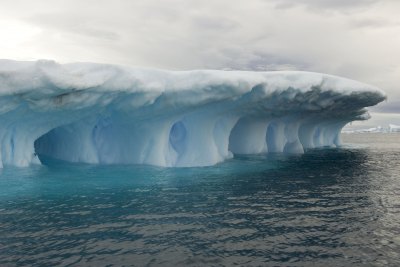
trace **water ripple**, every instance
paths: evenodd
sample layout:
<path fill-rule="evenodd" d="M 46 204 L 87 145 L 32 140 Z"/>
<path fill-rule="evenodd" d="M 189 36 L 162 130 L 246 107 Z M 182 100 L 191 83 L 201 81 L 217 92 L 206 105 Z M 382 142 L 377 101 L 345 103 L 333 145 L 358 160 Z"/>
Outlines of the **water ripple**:
<path fill-rule="evenodd" d="M 400 266 L 400 150 L 375 137 L 374 145 L 367 148 L 323 149 L 308 152 L 302 156 L 270 155 L 235 159 L 214 167 L 183 169 L 167 169 L 148 167 L 71 165 L 60 167 L 41 167 L 30 169 L 4 169 L 0 176 L 0 266 L 7 266 L 234 266 L 350 266 Z"/>

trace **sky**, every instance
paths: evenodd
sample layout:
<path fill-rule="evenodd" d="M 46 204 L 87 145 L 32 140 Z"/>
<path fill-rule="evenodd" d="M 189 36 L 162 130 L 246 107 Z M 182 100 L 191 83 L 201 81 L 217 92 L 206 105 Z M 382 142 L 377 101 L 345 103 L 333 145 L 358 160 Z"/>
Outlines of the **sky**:
<path fill-rule="evenodd" d="M 216 0 L 210 1 L 186 0 L 26 0 L 0 0 L 0 58 L 19 60 L 51 59 L 61 63 L 76 62 L 94 62 L 176 70 L 200 69 L 253 70 L 257 71 L 274 70 L 297 70 L 321 72 L 346 77 L 377 86 L 387 92 L 388 101 L 371 109 L 371 115 L 377 114 L 383 124 L 390 123 L 400 124 L 400 25 L 400 0 L 392 0 Z M 372 118 L 368 126 L 377 123 Z"/>

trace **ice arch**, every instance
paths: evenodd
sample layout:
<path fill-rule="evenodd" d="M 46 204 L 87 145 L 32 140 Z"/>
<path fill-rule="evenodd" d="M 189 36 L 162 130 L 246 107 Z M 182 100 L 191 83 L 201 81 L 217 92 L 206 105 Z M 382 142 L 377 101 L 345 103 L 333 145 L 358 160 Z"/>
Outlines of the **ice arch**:
<path fill-rule="evenodd" d="M 292 71 L 284 72 L 209 71 L 205 70 L 175 72 L 83 63 L 61 65 L 51 61 L 23 62 L 0 60 L 0 165 L 27 166 L 40 163 L 37 155 L 43 155 L 67 161 L 100 164 L 148 164 L 162 166 L 205 166 L 215 164 L 231 157 L 235 154 L 249 154 L 273 152 L 284 153 L 302 153 L 309 148 L 340 145 L 340 131 L 347 122 L 369 118 L 365 107 L 375 105 L 385 99 L 385 94 L 377 88 L 351 80 L 324 74 Z"/>

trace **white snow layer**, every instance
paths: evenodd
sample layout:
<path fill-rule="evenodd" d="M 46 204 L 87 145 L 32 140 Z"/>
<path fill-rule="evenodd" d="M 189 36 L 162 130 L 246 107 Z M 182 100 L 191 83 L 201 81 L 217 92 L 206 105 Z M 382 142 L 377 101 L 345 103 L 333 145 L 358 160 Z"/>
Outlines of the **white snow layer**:
<path fill-rule="evenodd" d="M 326 146 L 336 146 L 340 144 L 340 134 L 342 127 L 350 121 L 369 118 L 365 107 L 374 105 L 385 99 L 385 94 L 377 88 L 351 80 L 324 74 L 292 71 L 258 72 L 201 70 L 189 71 L 169 71 L 142 69 L 87 63 L 78 63 L 61 65 L 51 61 L 23 62 L 0 60 L 0 165 L 28 166 L 34 163 L 40 163 L 38 156 L 42 155 L 71 162 L 106 164 L 148 164 L 162 166 L 204 166 L 216 164 L 237 154 L 253 154 L 269 152 L 303 153 L 305 149 Z"/>

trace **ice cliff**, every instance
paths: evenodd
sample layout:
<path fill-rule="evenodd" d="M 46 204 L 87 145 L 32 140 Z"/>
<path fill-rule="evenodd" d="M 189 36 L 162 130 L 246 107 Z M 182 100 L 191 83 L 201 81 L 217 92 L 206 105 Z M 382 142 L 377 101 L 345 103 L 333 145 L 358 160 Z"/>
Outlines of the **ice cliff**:
<path fill-rule="evenodd" d="M 351 80 L 324 74 L 292 71 L 260 72 L 200 70 L 190 71 L 168 71 L 132 68 L 88 63 L 58 64 L 52 61 L 21 62 L 0 59 L 0 166 L 8 165 L 25 166 L 40 162 L 38 154 L 67 161 L 100 164 L 148 164 L 162 166 L 203 166 L 216 164 L 237 154 L 253 154 L 269 152 L 301 153 L 310 148 L 340 145 L 340 134 L 342 127 L 350 121 L 369 118 L 365 107 L 374 105 L 385 99 L 385 94 L 377 88 Z"/>

